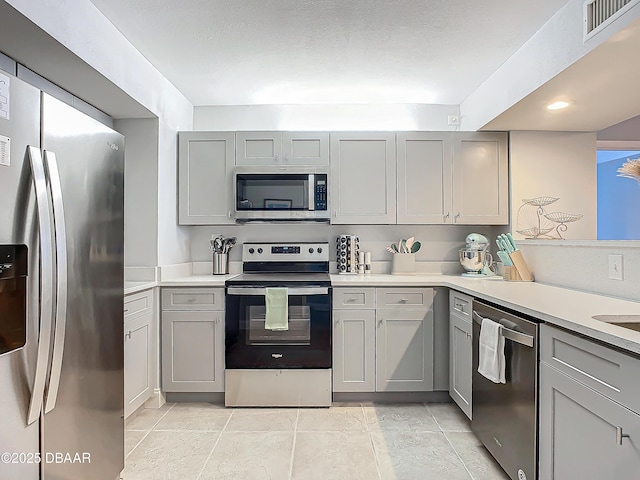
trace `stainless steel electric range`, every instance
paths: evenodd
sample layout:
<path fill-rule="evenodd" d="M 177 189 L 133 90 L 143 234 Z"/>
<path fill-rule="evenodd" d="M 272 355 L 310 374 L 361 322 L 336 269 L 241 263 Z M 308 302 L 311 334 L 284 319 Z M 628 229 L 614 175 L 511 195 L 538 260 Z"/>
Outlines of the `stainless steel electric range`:
<path fill-rule="evenodd" d="M 243 274 L 226 281 L 225 346 L 225 406 L 331 406 L 331 285 L 329 275 L 329 243 L 243 243 Z M 267 288 L 286 287 L 287 330 L 278 330 L 265 328 Z"/>

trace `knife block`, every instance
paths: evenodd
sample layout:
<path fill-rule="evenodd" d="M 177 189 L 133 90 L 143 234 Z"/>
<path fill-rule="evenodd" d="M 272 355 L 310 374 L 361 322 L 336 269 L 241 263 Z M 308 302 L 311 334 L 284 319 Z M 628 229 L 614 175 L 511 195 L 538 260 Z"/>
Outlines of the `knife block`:
<path fill-rule="evenodd" d="M 522 254 L 519 250 L 517 250 L 509 254 L 514 266 L 504 266 L 503 273 L 503 279 L 507 281 L 524 281 L 528 282 L 535 281 Z"/>

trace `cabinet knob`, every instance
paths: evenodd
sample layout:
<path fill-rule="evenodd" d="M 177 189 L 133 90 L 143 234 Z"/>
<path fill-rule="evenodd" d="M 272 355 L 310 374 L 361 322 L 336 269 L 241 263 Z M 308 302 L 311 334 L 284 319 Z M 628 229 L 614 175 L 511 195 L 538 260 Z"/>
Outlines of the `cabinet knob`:
<path fill-rule="evenodd" d="M 630 438 L 630 434 L 624 434 L 623 431 L 622 427 L 617 426 L 619 427 L 616 427 L 616 441 L 617 445 L 622 445 L 623 439 L 624 438 Z"/>

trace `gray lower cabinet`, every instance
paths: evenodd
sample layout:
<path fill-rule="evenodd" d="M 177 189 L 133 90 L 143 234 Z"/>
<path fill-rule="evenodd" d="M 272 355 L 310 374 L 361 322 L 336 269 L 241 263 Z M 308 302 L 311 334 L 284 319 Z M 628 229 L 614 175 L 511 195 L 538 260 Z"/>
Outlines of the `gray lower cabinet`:
<path fill-rule="evenodd" d="M 376 387 L 375 372 L 375 350 L 376 342 L 375 319 L 375 310 L 336 310 L 333 314 L 334 327 L 333 332 L 333 344 L 332 348 L 333 354 L 333 392 L 374 392 Z"/>
<path fill-rule="evenodd" d="M 223 289 L 208 288 L 172 289 L 164 288 L 162 294 L 162 389 L 167 392 L 224 392 L 224 306 Z M 184 298 L 184 303 L 179 302 Z M 208 299 L 209 303 L 204 302 Z"/>
<path fill-rule="evenodd" d="M 154 294 L 153 290 L 150 290 L 126 296 L 124 300 L 124 410 L 125 418 L 143 405 L 151 397 L 153 390 L 153 377 L 155 356 L 154 351 L 154 311 L 153 304 Z"/>
<path fill-rule="evenodd" d="M 449 392 L 451 397 L 466 415 L 470 420 L 472 416 L 472 325 L 473 324 L 451 313 L 449 325 L 450 357 L 449 368 Z"/>
<path fill-rule="evenodd" d="M 376 391 L 433 391 L 433 310 L 395 308 L 397 309 L 377 309 L 376 314 L 377 331 L 376 336 Z"/>
<path fill-rule="evenodd" d="M 334 288 L 333 293 L 334 304 L 340 307 L 333 311 L 333 392 L 426 391 L 432 391 L 434 386 L 434 331 L 433 288 Z M 365 305 L 370 308 L 359 307 L 355 305 Z"/>
<path fill-rule="evenodd" d="M 449 296 L 449 393 L 451 397 L 470 420 L 472 417 L 472 323 L 471 318 L 473 301 L 473 297 L 450 289 Z"/>
<path fill-rule="evenodd" d="M 543 362 L 541 366 L 540 379 L 540 480 L 606 479 L 625 480 L 637 480 L 640 476 L 640 416 Z"/>
<path fill-rule="evenodd" d="M 571 480 L 579 478 L 629 480 L 640 478 L 640 411 L 637 393 L 637 374 L 640 363 L 639 358 L 548 325 L 542 325 L 540 347 L 540 395 L 539 460 L 540 480 Z"/>

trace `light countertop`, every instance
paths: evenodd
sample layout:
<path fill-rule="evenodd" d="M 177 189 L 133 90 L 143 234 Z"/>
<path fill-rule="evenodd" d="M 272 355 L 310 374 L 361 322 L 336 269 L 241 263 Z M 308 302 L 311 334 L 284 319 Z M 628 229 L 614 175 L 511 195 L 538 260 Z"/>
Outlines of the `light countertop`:
<path fill-rule="evenodd" d="M 640 315 L 640 302 L 615 298 L 532 282 L 507 282 L 498 277 L 484 278 L 470 278 L 459 276 L 436 274 L 398 275 L 381 274 L 361 275 L 343 275 L 331 274 L 331 282 L 333 287 L 362 287 L 369 286 L 388 287 L 403 286 L 448 287 L 475 297 L 493 302 L 540 319 L 546 322 L 604 342 L 636 354 L 640 354 L 640 332 L 631 330 L 592 319 L 592 315 Z M 157 286 L 168 287 L 224 287 L 224 282 L 238 274 L 227 275 L 195 275 L 170 278 L 157 282 L 125 282 L 125 295 Z"/>
<path fill-rule="evenodd" d="M 640 355 L 640 332 L 609 324 L 590 318 L 594 315 L 640 315 L 640 302 L 620 299 L 532 282 L 505 282 L 498 277 L 482 278 L 472 278 L 448 275 L 419 275 L 403 276 L 373 274 L 369 275 L 331 275 L 332 287 L 395 286 L 444 286 L 521 312 L 540 319 L 544 321 L 610 344 Z"/>
<path fill-rule="evenodd" d="M 158 286 L 158 283 L 155 281 L 125 281 L 124 286 L 124 296 L 140 292 Z"/>

